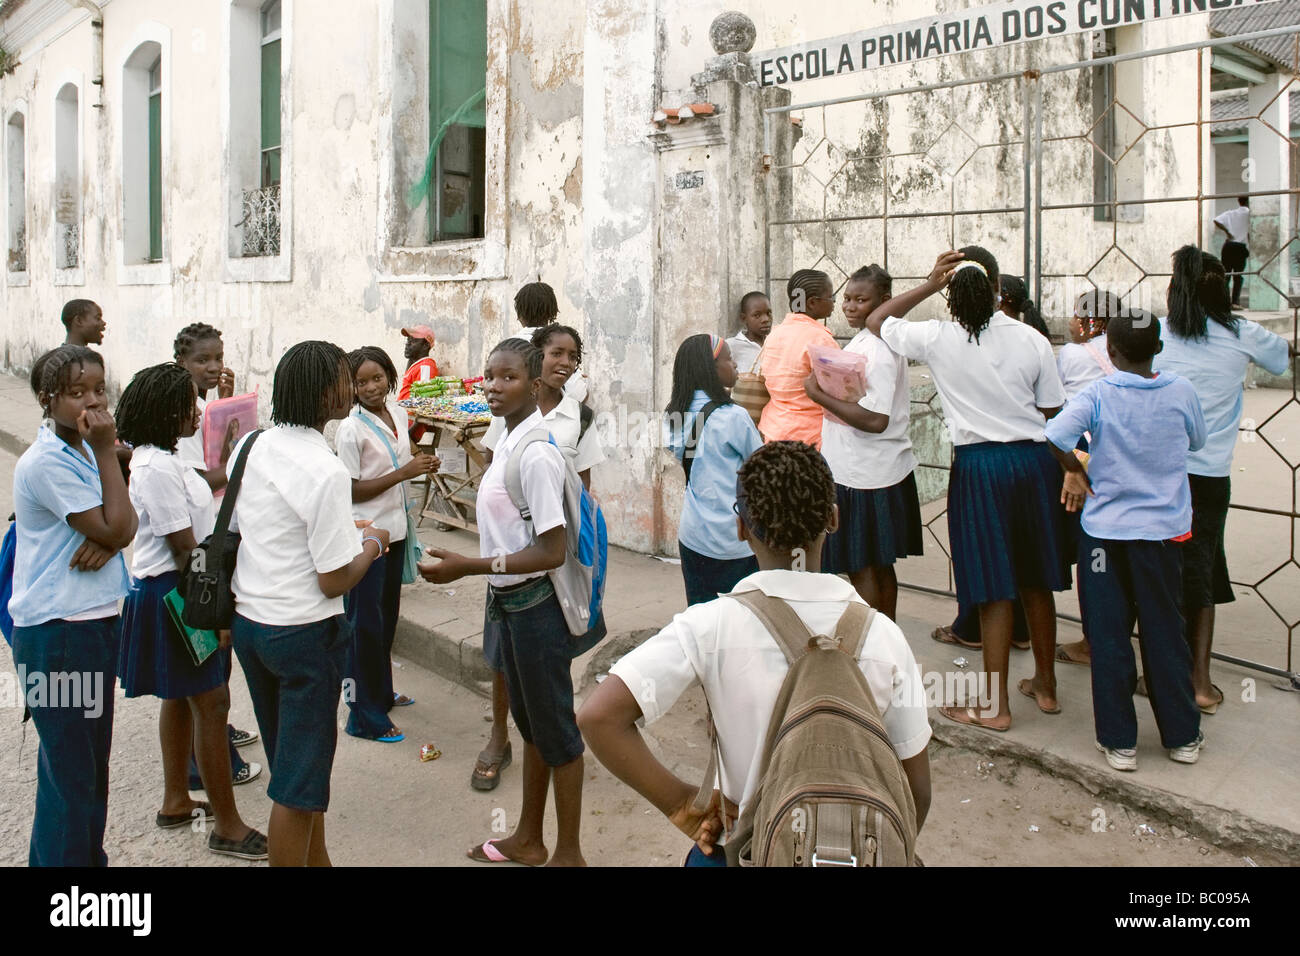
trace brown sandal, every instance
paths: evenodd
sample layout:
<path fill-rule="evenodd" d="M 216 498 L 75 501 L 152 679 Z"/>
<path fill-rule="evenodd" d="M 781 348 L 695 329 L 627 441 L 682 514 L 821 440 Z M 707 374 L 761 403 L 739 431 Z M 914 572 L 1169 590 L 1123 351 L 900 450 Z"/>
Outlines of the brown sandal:
<path fill-rule="evenodd" d="M 959 637 L 950 625 L 940 625 L 933 630 L 931 636 L 936 642 L 977 650 L 982 649 L 982 644 L 978 642 L 968 642 Z"/>
<path fill-rule="evenodd" d="M 512 763 L 512 749 L 509 740 L 504 750 L 499 754 L 494 754 L 486 749 L 479 754 L 471 778 L 471 787 L 477 791 L 492 791 L 498 786 L 501 772 Z"/>

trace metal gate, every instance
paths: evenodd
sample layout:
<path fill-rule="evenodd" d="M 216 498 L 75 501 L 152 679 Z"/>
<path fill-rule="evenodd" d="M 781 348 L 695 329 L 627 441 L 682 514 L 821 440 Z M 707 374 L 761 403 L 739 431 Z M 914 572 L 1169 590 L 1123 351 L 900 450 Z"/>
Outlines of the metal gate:
<path fill-rule="evenodd" d="M 765 110 L 765 277 L 768 294 L 779 304 L 790 269 L 823 268 L 839 287 L 858 264 L 877 261 L 905 284 L 926 276 L 938 250 L 977 242 L 999 254 L 1005 274 L 1019 271 L 1048 320 L 1069 314 L 1076 294 L 1090 288 L 1109 289 L 1161 315 L 1171 252 L 1183 243 L 1205 244 L 1208 203 L 1241 195 L 1292 206 L 1300 191 L 1292 185 L 1300 154 L 1287 123 L 1280 129 L 1262 119 L 1269 107 L 1228 117 L 1206 115 L 1211 62 L 1218 47 L 1282 37 L 1290 40 L 1292 67 L 1284 89 L 1300 98 L 1300 24 L 1152 50 L 1106 55 L 1055 66 L 772 107 Z M 1243 651 L 1214 657 L 1287 678 L 1297 687 L 1296 631 L 1300 624 L 1300 570 L 1296 547 L 1300 426 L 1287 456 L 1285 426 L 1300 423 L 1294 362 L 1289 392 L 1277 390 L 1277 405 L 1255 420 L 1246 413 L 1240 442 L 1266 447 L 1275 476 L 1263 501 L 1233 501 L 1228 524 L 1229 547 L 1261 519 L 1270 521 L 1261 555 L 1256 548 L 1234 567 L 1250 566 L 1249 579 L 1232 581 L 1241 600 L 1219 608 L 1218 645 Z M 1215 192 L 1210 134 L 1233 123 L 1267 130 L 1284 140 L 1294 177 L 1275 188 Z M 1273 249 L 1251 257 L 1247 274 L 1257 297 L 1276 296 L 1273 325 L 1295 345 L 1300 324 L 1300 302 L 1278 277 L 1292 258 L 1300 276 L 1300 241 L 1295 220 Z M 1145 78 L 1165 65 L 1184 80 L 1195 70 L 1195 102 L 1185 88 L 1186 109 L 1162 100 L 1160 114 L 1173 122 L 1145 123 L 1144 85 L 1116 83 L 1117 72 L 1145 68 Z M 930 508 L 925 523 L 928 539 L 943 555 L 942 581 L 900 580 L 901 586 L 955 597 L 946 533 L 946 510 Z M 945 486 L 950 458 L 921 462 L 916 476 L 923 493 Z M 919 403 L 913 393 L 913 421 L 943 426 L 934 394 Z M 1147 159 L 1176 169 L 1152 196 Z M 778 124 L 793 124 L 797 142 L 784 157 L 772 157 L 774 145 L 790 139 Z M 1268 545 L 1285 540 L 1286 549 L 1268 558 Z M 1194 178 L 1184 167 L 1195 154 Z"/>

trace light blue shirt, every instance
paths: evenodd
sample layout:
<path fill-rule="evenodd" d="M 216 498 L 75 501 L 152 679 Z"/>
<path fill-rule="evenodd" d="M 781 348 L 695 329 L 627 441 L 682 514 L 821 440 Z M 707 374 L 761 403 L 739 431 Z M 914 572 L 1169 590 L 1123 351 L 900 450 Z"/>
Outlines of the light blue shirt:
<path fill-rule="evenodd" d="M 1072 453 L 1084 431 L 1091 432 L 1089 476 L 1095 494 L 1087 497 L 1082 514 L 1082 529 L 1094 538 L 1117 540 L 1166 540 L 1184 535 L 1191 529 L 1192 510 L 1186 463 L 1189 453 L 1206 444 L 1207 427 L 1194 389 L 1187 380 L 1167 372 L 1150 379 L 1129 372 L 1117 371 L 1084 387 L 1045 428 L 1045 437 L 1058 448 Z"/>
<path fill-rule="evenodd" d="M 119 551 L 99 571 L 89 572 L 69 569 L 70 560 L 86 538 L 69 527 L 66 517 L 102 506 L 102 487 L 93 452 L 83 445 L 90 461 L 43 425 L 34 444 L 20 457 L 14 471 L 14 502 L 16 518 L 16 555 L 10 613 L 16 626 L 27 627 L 78 614 L 112 603 L 126 596 L 130 583 L 124 556 Z"/>
<path fill-rule="evenodd" d="M 738 539 L 736 517 L 734 509 L 737 472 L 750 454 L 764 443 L 748 412 L 740 405 L 733 403 L 717 407 L 708 418 L 702 431 L 686 489 L 678 536 L 679 541 L 693 551 L 714 559 L 729 560 L 750 557 L 753 553 L 748 544 Z M 666 442 L 678 460 L 683 458 L 686 436 L 690 435 L 696 415 L 710 400 L 704 391 L 697 389 L 683 423 L 683 432 L 667 429 Z"/>
<path fill-rule="evenodd" d="M 1192 383 L 1206 418 L 1208 437 L 1202 449 L 1188 457 L 1188 473 L 1206 477 L 1228 476 L 1243 410 L 1243 385 L 1245 373 L 1252 361 L 1276 376 L 1283 374 L 1289 369 L 1288 342 L 1252 321 L 1241 319 L 1238 326 L 1239 337 L 1211 319 L 1207 324 L 1207 338 L 1199 341 L 1181 338 L 1169 330 L 1167 320 L 1163 320 L 1163 349 L 1153 360 L 1153 369 L 1178 375 Z"/>

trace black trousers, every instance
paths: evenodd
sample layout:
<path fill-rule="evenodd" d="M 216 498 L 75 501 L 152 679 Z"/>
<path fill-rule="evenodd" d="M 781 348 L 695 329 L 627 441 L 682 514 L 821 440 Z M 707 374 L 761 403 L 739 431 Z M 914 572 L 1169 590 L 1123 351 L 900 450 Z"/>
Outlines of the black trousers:
<path fill-rule="evenodd" d="M 1229 277 L 1232 305 L 1238 305 L 1243 281 L 1243 272 L 1249 256 L 1248 249 L 1244 243 L 1229 240 L 1224 243 L 1222 250 L 1222 261 L 1225 269 L 1228 273 Z"/>

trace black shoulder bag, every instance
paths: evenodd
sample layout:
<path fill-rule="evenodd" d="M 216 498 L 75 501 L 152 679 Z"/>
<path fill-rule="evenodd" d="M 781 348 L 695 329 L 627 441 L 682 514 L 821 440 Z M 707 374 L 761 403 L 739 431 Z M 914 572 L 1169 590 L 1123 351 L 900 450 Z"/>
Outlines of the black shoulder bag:
<path fill-rule="evenodd" d="M 262 430 L 251 433 L 239 453 L 222 502 L 213 532 L 192 551 L 189 563 L 181 575 L 178 589 L 184 601 L 183 620 L 192 629 L 214 630 L 229 629 L 234 615 L 234 600 L 232 585 L 241 535 L 228 531 L 248 456 Z"/>
<path fill-rule="evenodd" d="M 682 460 L 682 466 L 685 473 L 686 483 L 689 484 L 692 467 L 704 426 L 709 416 L 722 404 L 715 401 L 710 401 L 698 412 L 693 422 L 691 432 L 685 442 Z"/>

